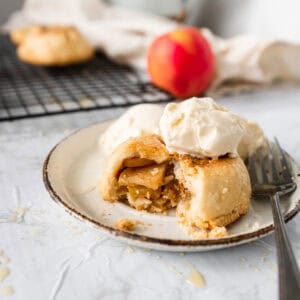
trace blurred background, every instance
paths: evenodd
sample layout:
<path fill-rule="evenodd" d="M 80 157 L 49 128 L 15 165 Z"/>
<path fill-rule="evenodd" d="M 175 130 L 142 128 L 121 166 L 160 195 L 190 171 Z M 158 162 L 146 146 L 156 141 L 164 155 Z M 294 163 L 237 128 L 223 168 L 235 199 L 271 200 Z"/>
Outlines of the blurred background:
<path fill-rule="evenodd" d="M 134 9 L 162 15 L 174 17 L 181 13 L 181 10 L 184 6 L 186 10 L 186 23 L 194 25 L 208 27 L 216 34 L 225 37 L 230 37 L 237 34 L 250 33 L 255 33 L 262 36 L 283 38 L 295 41 L 300 41 L 300 20 L 299 16 L 300 6 L 300 1 L 288 0 L 283 1 L 279 0 L 202 0 L 153 0 L 149 1 L 145 0 L 108 0 L 107 2 L 121 5 Z M 0 4 L 0 24 L 5 23 L 12 12 L 22 7 L 24 0 L 2 0 Z"/>
<path fill-rule="evenodd" d="M 248 0 L 130 0 L 63 0 L 59 1 L 27 0 L 1 0 L 0 5 L 0 23 L 5 34 L 33 24 L 74 25 L 78 29 L 91 45 L 93 54 L 84 61 L 80 60 L 62 65 L 27 61 L 32 56 L 44 55 L 43 49 L 51 55 L 52 48 L 45 42 L 46 47 L 31 46 L 31 54 L 24 58 L 20 53 L 21 45 L 13 41 L 12 36 L 0 35 L 0 121 L 61 113 L 129 105 L 145 102 L 166 102 L 178 98 L 184 99 L 196 95 L 202 95 L 204 90 L 182 95 L 174 92 L 176 87 L 167 82 L 168 87 L 163 86 L 164 79 L 157 83 L 153 74 L 149 77 L 148 46 L 160 35 L 174 30 L 181 24 L 210 29 L 213 34 L 226 38 L 247 34 L 253 34 L 264 39 L 278 39 L 279 43 L 285 40 L 295 43 L 300 42 L 300 19 L 297 12 L 300 8 L 300 2 L 292 0 Z M 258 58 L 265 44 L 247 39 L 246 43 L 241 40 L 227 46 L 225 52 L 223 42 L 219 43 L 219 39 L 208 32 L 206 36 L 214 52 L 218 66 L 215 73 L 211 75 L 211 79 L 217 82 L 229 82 L 238 78 L 241 82 L 248 80 L 255 83 L 270 83 L 268 71 L 261 76 L 261 66 Z M 276 73 L 272 78 L 277 79 L 278 74 L 287 74 L 284 79 L 300 79 L 299 67 L 293 63 L 298 60 L 300 51 L 295 45 L 295 49 L 283 49 L 277 48 L 267 54 L 266 64 L 271 72 Z M 166 69 L 159 66 L 159 62 L 154 60 L 158 73 L 167 73 Z M 72 50 L 80 43 L 76 43 L 64 47 Z M 174 63 L 170 54 L 168 58 L 170 66 Z M 189 81 L 181 80 L 181 85 L 186 85 Z M 256 63 L 254 70 L 251 61 Z M 56 50 L 60 53 L 59 44 Z M 177 72 L 180 77 L 183 71 Z M 190 69 L 185 76 L 189 77 Z M 290 70 L 286 73 L 287 65 Z M 220 65 L 220 56 L 223 60 Z M 105 5 L 112 4 L 119 6 Z"/>

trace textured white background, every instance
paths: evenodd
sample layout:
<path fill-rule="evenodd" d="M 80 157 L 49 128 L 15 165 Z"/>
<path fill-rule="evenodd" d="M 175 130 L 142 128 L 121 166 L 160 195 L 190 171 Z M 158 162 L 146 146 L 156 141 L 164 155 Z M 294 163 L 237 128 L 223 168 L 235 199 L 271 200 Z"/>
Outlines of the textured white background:
<path fill-rule="evenodd" d="M 51 200 L 44 188 L 42 180 L 42 167 L 43 161 L 49 150 L 63 137 L 73 131 L 84 126 L 120 115 L 123 109 L 114 109 L 24 120 L 20 121 L 0 123 L 0 247 L 10 259 L 9 264 L 0 266 L 9 268 L 11 273 L 0 285 L 0 289 L 8 285 L 12 286 L 15 292 L 6 299 L 29 300 L 52 299 L 144 299 L 239 299 L 275 299 L 277 288 L 276 260 L 273 235 L 253 243 L 234 248 L 204 253 L 185 254 L 160 252 L 129 248 L 123 244 L 105 237 L 97 229 L 92 229 L 69 216 Z M 278 88 L 274 89 L 218 99 L 221 104 L 253 120 L 258 121 L 269 137 L 276 135 L 287 150 L 300 162 L 300 88 Z M 298 215 L 287 227 L 298 261 L 300 257 L 300 219 Z M 206 288 L 197 288 L 186 282 L 186 276 L 190 273 L 191 264 L 201 272 L 206 280 Z"/>

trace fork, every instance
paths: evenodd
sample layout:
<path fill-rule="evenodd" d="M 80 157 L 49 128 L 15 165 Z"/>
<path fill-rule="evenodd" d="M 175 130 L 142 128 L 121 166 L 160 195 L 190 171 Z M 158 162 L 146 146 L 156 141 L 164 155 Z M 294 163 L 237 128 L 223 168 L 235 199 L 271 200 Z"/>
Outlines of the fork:
<path fill-rule="evenodd" d="M 274 145 L 266 140 L 266 147 L 260 148 L 248 158 L 248 170 L 250 175 L 252 186 L 252 195 L 258 198 L 269 198 L 271 202 L 274 224 L 279 274 L 279 300 L 300 300 L 300 273 L 287 233 L 282 213 L 280 207 L 280 196 L 286 195 L 293 192 L 297 186 L 293 179 L 293 173 L 289 163 L 289 158 L 281 147 L 276 137 Z M 264 149 L 266 153 L 262 153 Z"/>

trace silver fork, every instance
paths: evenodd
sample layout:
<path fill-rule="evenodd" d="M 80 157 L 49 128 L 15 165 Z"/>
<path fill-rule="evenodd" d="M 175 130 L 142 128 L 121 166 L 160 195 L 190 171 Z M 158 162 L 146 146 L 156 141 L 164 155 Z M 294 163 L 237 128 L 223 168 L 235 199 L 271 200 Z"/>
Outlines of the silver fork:
<path fill-rule="evenodd" d="M 293 173 L 289 164 L 289 159 L 280 146 L 278 141 L 275 137 L 275 142 L 272 146 L 271 142 L 266 141 L 266 156 L 261 148 L 257 150 L 254 154 L 249 157 L 248 162 L 248 170 L 250 175 L 252 186 L 252 194 L 258 198 L 262 197 L 271 199 L 271 201 L 275 232 L 275 237 L 277 249 L 277 253 L 279 274 L 279 300 L 300 300 L 300 272 L 287 234 L 283 216 L 280 207 L 280 197 L 293 192 L 297 186 L 293 179 Z"/>

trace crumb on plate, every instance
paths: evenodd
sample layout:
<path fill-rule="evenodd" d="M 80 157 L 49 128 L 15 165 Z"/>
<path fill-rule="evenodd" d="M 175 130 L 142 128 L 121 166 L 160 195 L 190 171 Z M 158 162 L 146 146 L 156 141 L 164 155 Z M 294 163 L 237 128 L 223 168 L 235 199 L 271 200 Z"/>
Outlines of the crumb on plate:
<path fill-rule="evenodd" d="M 125 231 L 134 231 L 137 223 L 137 221 L 124 218 L 122 219 L 120 219 L 115 222 L 114 227 L 117 229 Z"/>

